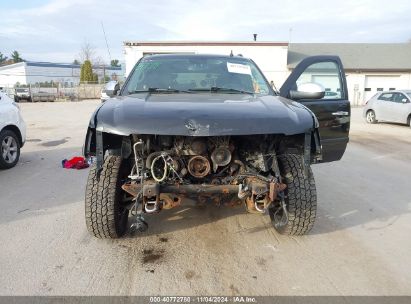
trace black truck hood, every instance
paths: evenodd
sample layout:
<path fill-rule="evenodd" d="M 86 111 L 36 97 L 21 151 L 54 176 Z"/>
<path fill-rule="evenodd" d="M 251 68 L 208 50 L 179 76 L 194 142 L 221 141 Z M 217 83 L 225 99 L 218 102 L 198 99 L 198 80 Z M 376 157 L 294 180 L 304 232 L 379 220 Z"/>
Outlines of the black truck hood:
<path fill-rule="evenodd" d="M 91 125 L 96 124 L 96 129 L 103 132 L 112 133 L 120 135 L 141 134 L 196 136 L 250 135 L 255 134 L 282 134 L 289 135 L 303 133 L 315 127 L 316 119 L 313 113 L 301 104 L 281 97 L 273 96 L 254 96 L 243 94 L 195 93 L 170 93 L 152 94 L 142 93 L 133 95 L 116 97 L 108 100 L 95 112 L 91 121 Z"/>

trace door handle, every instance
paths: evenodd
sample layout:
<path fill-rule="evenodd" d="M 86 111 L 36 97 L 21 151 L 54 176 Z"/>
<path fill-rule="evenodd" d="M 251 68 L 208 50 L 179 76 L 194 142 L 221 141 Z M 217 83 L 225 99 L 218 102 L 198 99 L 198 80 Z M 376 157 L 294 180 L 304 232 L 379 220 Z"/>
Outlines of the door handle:
<path fill-rule="evenodd" d="M 338 112 L 333 112 L 332 115 L 337 116 L 348 116 L 349 114 L 349 112 L 347 111 L 336 111 Z"/>

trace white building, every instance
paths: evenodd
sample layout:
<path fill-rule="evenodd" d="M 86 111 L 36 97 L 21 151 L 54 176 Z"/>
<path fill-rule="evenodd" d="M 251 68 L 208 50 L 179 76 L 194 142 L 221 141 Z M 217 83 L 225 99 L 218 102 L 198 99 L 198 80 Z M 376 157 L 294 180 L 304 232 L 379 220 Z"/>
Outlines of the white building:
<path fill-rule="evenodd" d="M 32 84 L 50 82 L 59 83 L 66 87 L 68 87 L 79 84 L 81 67 L 82 66 L 74 64 L 55 63 L 45 62 L 21 62 L 0 67 L 0 87 L 12 87 L 17 83 L 26 85 L 27 84 Z M 111 78 L 115 75 L 118 77 L 122 78 L 124 74 L 121 67 L 101 66 L 95 66 L 92 71 L 98 75 L 99 79 L 103 79 L 103 74 Z"/>
<path fill-rule="evenodd" d="M 397 89 L 411 89 L 411 43 L 403 44 L 374 44 L 352 43 L 313 43 L 309 44 L 301 43 L 289 44 L 285 42 L 243 41 L 235 42 L 215 42 L 209 41 L 205 42 L 155 41 L 151 42 L 127 41 L 124 43 L 125 63 L 125 72 L 127 76 L 138 60 L 143 56 L 149 54 L 184 53 L 197 54 L 230 54 L 232 51 L 234 55 L 240 54 L 254 60 L 263 72 L 269 81 L 273 81 L 277 89 L 281 86 L 291 71 L 304 57 L 315 55 L 337 55 L 341 57 L 346 73 L 350 102 L 355 105 L 361 105 L 378 91 Z"/>

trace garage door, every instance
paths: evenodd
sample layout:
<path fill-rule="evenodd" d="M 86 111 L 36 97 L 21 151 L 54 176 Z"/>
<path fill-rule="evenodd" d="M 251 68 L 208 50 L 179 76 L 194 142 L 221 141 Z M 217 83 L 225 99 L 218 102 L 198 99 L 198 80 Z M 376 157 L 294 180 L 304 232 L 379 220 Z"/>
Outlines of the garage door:
<path fill-rule="evenodd" d="M 366 76 L 365 78 L 364 101 L 364 102 L 368 100 L 375 94 L 380 91 L 385 91 L 399 89 L 398 87 L 399 83 L 400 76 Z"/>

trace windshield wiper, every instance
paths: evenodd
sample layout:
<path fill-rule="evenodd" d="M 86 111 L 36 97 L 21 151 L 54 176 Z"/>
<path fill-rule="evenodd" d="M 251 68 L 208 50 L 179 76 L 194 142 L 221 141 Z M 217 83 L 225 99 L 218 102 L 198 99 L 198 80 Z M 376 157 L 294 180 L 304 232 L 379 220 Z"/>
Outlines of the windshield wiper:
<path fill-rule="evenodd" d="M 254 95 L 254 92 L 253 92 L 242 90 L 232 88 L 216 87 L 212 87 L 210 88 L 199 88 L 189 89 L 189 91 L 209 92 L 221 92 L 223 91 L 233 93 L 237 93 Z"/>
<path fill-rule="evenodd" d="M 151 87 L 145 90 L 136 90 L 127 92 L 130 94 L 143 93 L 178 93 L 182 92 L 187 93 L 193 93 L 187 90 L 180 90 L 172 88 L 155 88 Z"/>
<path fill-rule="evenodd" d="M 254 92 L 253 92 L 242 90 L 232 88 L 216 87 L 212 87 L 209 89 L 213 92 L 223 91 L 239 93 L 244 94 L 249 94 L 254 95 Z"/>

